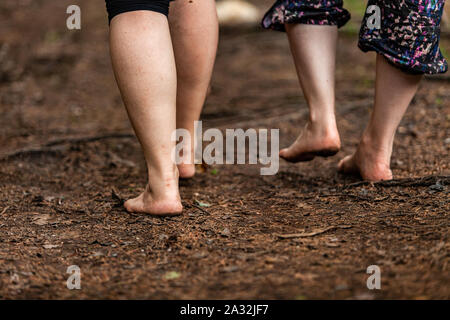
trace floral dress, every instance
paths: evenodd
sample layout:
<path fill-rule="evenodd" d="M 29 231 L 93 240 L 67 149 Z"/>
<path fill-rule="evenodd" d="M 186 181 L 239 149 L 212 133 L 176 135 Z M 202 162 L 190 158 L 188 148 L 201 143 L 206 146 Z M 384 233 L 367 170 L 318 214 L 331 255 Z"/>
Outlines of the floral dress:
<path fill-rule="evenodd" d="M 439 49 L 440 25 L 445 0 L 369 0 L 364 18 L 360 30 L 358 47 L 365 52 L 375 51 L 384 56 L 389 62 L 407 72 L 419 74 L 434 74 L 446 72 L 448 68 L 447 62 Z M 289 23 L 296 23 L 320 25 L 335 25 L 340 28 L 347 23 L 350 18 L 350 13 L 343 7 L 343 0 L 277 0 L 270 10 L 265 15 L 262 22 L 264 28 L 281 31 L 285 31 L 284 24 Z"/>

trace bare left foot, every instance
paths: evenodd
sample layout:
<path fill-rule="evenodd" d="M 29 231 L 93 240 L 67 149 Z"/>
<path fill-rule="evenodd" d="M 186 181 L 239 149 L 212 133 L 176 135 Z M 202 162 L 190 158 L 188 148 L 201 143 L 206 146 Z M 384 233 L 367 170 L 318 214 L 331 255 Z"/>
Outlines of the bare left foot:
<path fill-rule="evenodd" d="M 338 153 L 340 149 L 341 145 L 339 134 L 335 125 L 331 127 L 321 128 L 309 123 L 307 125 L 295 142 L 289 147 L 280 151 L 280 157 L 290 162 L 296 162 L 309 161 L 313 159 L 317 156 L 324 157 L 329 157 Z"/>
<path fill-rule="evenodd" d="M 338 172 L 346 174 L 358 174 L 365 180 L 375 182 L 385 180 L 391 180 L 393 177 L 390 167 L 390 149 L 384 150 L 375 148 L 367 141 L 361 141 L 355 153 L 347 156 L 338 163 Z"/>

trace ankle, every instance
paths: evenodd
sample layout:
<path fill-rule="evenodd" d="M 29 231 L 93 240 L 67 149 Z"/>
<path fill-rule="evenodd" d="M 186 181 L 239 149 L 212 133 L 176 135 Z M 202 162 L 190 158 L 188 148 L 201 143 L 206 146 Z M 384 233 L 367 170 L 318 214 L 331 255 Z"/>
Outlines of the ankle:
<path fill-rule="evenodd" d="M 369 149 L 373 151 L 382 153 L 385 152 L 390 151 L 392 148 L 392 143 L 387 139 L 385 139 L 381 137 L 376 133 L 378 132 L 372 133 L 371 131 L 367 130 L 366 130 L 361 137 L 360 144 L 360 145 L 366 149 Z"/>
<path fill-rule="evenodd" d="M 157 183 L 149 180 L 145 190 L 145 194 L 153 201 L 180 201 L 180 196 L 177 184 L 176 186 L 172 185 L 168 186 L 163 183 Z"/>
<path fill-rule="evenodd" d="M 148 176 L 153 176 L 160 180 L 167 179 L 175 179 L 175 181 L 178 177 L 178 172 L 177 165 L 171 161 L 161 166 L 160 166 L 147 163 L 147 172 Z"/>
<path fill-rule="evenodd" d="M 378 140 L 371 136 L 364 133 L 358 146 L 357 153 L 364 156 L 364 157 L 368 157 L 372 159 L 377 162 L 381 162 L 389 166 L 390 162 L 390 159 L 392 151 L 392 146 L 388 144 Z"/>
<path fill-rule="evenodd" d="M 178 184 L 179 176 L 178 169 L 176 165 L 174 165 L 173 168 L 169 168 L 165 170 L 159 170 L 151 168 L 148 168 L 148 180 L 147 191 L 153 195 L 163 195 L 167 193 L 172 194 L 174 191 L 178 192 Z"/>
<path fill-rule="evenodd" d="M 309 130 L 313 133 L 327 138 L 339 140 L 339 135 L 336 122 L 336 119 L 333 117 L 326 118 L 328 119 L 323 118 L 315 120 L 311 119 L 308 121 L 307 128 Z"/>
<path fill-rule="evenodd" d="M 310 123 L 326 125 L 327 124 L 331 124 L 336 123 L 336 118 L 333 109 L 329 110 L 321 110 L 323 111 L 315 110 L 310 112 L 309 117 L 309 121 Z"/>

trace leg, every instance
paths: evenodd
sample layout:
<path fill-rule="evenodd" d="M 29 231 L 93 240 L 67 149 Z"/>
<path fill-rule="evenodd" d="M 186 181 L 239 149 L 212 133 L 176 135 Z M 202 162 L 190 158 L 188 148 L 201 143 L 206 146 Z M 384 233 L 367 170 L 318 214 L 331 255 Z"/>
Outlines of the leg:
<path fill-rule="evenodd" d="M 335 117 L 335 62 L 337 39 L 337 26 L 298 24 L 285 24 L 300 83 L 310 110 L 310 118 L 304 130 L 293 144 L 288 148 L 280 151 L 280 157 L 292 162 L 312 160 L 316 155 L 323 156 L 330 156 L 336 154 L 340 148 L 340 140 Z"/>
<path fill-rule="evenodd" d="M 175 120 L 176 104 L 176 70 L 167 18 L 162 14 L 150 11 L 135 11 L 118 15 L 111 21 L 110 40 L 111 58 L 117 81 L 132 124 L 143 149 L 148 171 L 148 183 L 144 192 L 139 197 L 126 202 L 125 207 L 130 212 L 143 212 L 156 215 L 167 214 L 179 214 L 182 210 L 178 187 L 178 171 L 171 159 L 171 154 L 174 144 L 171 140 L 171 134 L 176 128 Z"/>
<path fill-rule="evenodd" d="M 390 169 L 390 161 L 395 133 L 401 120 L 417 90 L 421 77 L 420 75 L 410 75 L 389 64 L 382 55 L 377 55 L 375 104 L 369 123 L 365 130 L 355 153 L 343 159 L 339 164 L 339 171 L 345 173 L 359 173 L 364 180 L 376 181 L 392 179 L 392 173 Z"/>
<path fill-rule="evenodd" d="M 192 1 L 188 0 L 177 0 L 171 4 L 169 20 L 176 62 L 178 83 L 176 116 L 178 128 L 188 129 L 191 134 L 191 146 L 184 149 L 191 150 L 191 163 L 178 165 L 180 177 L 185 178 L 192 177 L 195 173 L 193 154 L 194 142 L 194 121 L 198 121 L 206 96 L 210 81 L 217 49 L 218 37 L 218 23 L 215 2 L 211 0 Z"/>

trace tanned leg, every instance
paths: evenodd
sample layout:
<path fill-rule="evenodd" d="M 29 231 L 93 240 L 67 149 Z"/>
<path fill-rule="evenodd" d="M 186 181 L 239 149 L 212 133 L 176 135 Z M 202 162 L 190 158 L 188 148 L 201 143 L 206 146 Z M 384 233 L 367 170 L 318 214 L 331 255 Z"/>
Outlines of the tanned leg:
<path fill-rule="evenodd" d="M 355 153 L 344 158 L 339 164 L 339 171 L 343 173 L 357 173 L 365 180 L 373 181 L 388 180 L 392 179 L 392 173 L 390 169 L 390 162 L 395 134 L 401 120 L 418 88 L 421 76 L 408 74 L 395 67 L 388 63 L 384 57 L 377 55 L 375 104 L 371 116 L 370 121 L 363 134 L 360 142 Z"/>
<path fill-rule="evenodd" d="M 307 161 L 311 160 L 316 156 L 332 156 L 339 151 L 341 144 L 335 117 L 335 66 L 338 31 L 336 26 L 331 26 L 299 24 L 285 24 L 300 83 L 310 111 L 310 115 L 308 123 L 295 142 L 290 147 L 280 151 L 280 156 L 289 162 Z"/>

